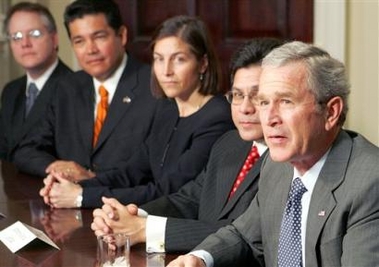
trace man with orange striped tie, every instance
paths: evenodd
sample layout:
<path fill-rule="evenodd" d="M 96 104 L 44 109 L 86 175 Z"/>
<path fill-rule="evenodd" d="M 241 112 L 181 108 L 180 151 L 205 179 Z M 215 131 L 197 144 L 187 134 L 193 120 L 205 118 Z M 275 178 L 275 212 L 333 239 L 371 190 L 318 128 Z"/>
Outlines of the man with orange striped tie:
<path fill-rule="evenodd" d="M 56 97 L 39 128 L 33 129 L 15 153 L 15 163 L 20 170 L 34 175 L 43 177 L 54 171 L 62 173 L 69 179 L 76 181 L 94 176 L 96 172 L 111 170 L 123 165 L 143 142 L 150 129 L 156 105 L 156 100 L 150 92 L 150 67 L 139 62 L 129 54 L 124 52 L 127 41 L 127 28 L 123 23 L 117 4 L 108 0 L 79 0 L 70 4 L 66 9 L 64 17 L 65 25 L 75 54 L 83 70 L 61 80 L 58 85 Z"/>

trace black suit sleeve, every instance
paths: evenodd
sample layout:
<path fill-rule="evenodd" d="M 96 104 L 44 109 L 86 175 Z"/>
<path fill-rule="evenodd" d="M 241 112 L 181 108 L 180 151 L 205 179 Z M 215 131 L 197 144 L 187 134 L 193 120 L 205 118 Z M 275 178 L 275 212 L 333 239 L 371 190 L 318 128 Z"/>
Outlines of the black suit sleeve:
<path fill-rule="evenodd" d="M 5 137 L 5 126 L 3 122 L 3 119 L 2 110 L 0 106 L 0 160 L 7 160 L 7 150 L 8 152 L 7 145 L 7 141 Z"/>
<path fill-rule="evenodd" d="M 46 174 L 45 170 L 49 164 L 56 160 L 55 154 L 54 141 L 54 129 L 53 125 L 54 117 L 54 109 L 53 105 L 49 106 L 47 114 L 45 119 L 32 130 L 20 144 L 18 148 L 14 154 L 14 162 L 18 169 L 23 172 L 36 176 L 44 177 Z"/>

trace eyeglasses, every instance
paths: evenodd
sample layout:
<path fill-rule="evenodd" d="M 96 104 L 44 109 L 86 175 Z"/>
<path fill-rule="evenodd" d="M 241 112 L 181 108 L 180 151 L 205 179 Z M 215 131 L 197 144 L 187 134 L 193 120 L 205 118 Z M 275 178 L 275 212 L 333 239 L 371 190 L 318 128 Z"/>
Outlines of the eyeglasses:
<path fill-rule="evenodd" d="M 256 96 L 256 92 L 252 92 L 248 94 L 243 94 L 242 92 L 238 91 L 228 91 L 226 95 L 227 100 L 230 104 L 237 105 L 241 105 L 246 97 L 248 97 L 248 99 L 251 104 L 255 104 Z"/>
<path fill-rule="evenodd" d="M 8 35 L 8 39 L 14 42 L 19 42 L 26 36 L 27 36 L 32 39 L 37 39 L 43 36 L 43 35 L 42 31 L 38 29 L 35 29 L 30 31 L 25 34 L 23 32 L 19 31 L 12 34 Z"/>

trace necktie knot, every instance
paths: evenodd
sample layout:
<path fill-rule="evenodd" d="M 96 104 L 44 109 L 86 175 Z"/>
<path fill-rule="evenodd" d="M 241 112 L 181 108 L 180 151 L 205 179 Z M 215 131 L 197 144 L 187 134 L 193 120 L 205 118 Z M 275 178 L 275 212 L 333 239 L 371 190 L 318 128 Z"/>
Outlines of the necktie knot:
<path fill-rule="evenodd" d="M 100 86 L 99 88 L 100 102 L 103 108 L 107 108 L 108 102 L 108 92 L 104 86 Z"/>
<path fill-rule="evenodd" d="M 302 182 L 300 178 L 295 178 L 293 181 L 290 192 L 289 197 L 291 201 L 301 201 L 302 196 L 307 190 Z"/>
<path fill-rule="evenodd" d="M 28 95 L 30 96 L 34 96 L 38 95 L 39 90 L 38 89 L 35 83 L 30 83 L 29 87 L 28 88 Z"/>
<path fill-rule="evenodd" d="M 39 93 L 39 91 L 35 83 L 30 83 L 28 87 L 26 101 L 25 117 L 28 115 Z"/>
<path fill-rule="evenodd" d="M 259 158 L 259 153 L 257 148 L 254 144 L 251 149 L 249 154 L 246 160 L 246 163 L 250 164 L 251 166 L 255 164 L 255 163 Z"/>

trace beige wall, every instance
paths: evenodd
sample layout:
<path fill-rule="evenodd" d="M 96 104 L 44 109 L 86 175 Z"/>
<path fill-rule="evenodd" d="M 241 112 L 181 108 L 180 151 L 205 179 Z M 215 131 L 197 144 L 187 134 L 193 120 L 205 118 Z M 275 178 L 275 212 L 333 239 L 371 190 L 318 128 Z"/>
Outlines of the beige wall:
<path fill-rule="evenodd" d="M 315 43 L 327 49 L 332 55 L 346 63 L 347 68 L 351 83 L 350 109 L 345 127 L 361 133 L 378 146 L 379 144 L 379 57 L 378 53 L 379 47 L 379 31 L 378 27 L 379 0 L 315 0 Z M 67 35 L 63 26 L 63 20 L 62 16 L 65 6 L 72 0 L 33 0 L 44 4 L 50 8 L 58 23 L 58 30 L 60 34 L 60 57 L 70 66 L 74 69 L 78 69 L 77 63 L 73 55 Z M 11 63 L 10 70 L 10 78 L 19 75 L 20 70 Z M 21 0 L 13 0 L 13 4 Z"/>
<path fill-rule="evenodd" d="M 346 24 L 348 29 L 346 39 L 346 53 L 348 72 L 351 83 L 351 91 L 349 116 L 347 123 L 348 128 L 361 132 L 370 140 L 379 146 L 379 19 L 379 0 L 349 0 L 347 3 L 347 19 Z"/>
<path fill-rule="evenodd" d="M 60 46 L 59 47 L 59 55 L 64 62 L 69 65 L 72 69 L 77 70 L 79 69 L 77 62 L 73 53 L 63 21 L 63 13 L 66 6 L 73 1 L 69 0 L 44 0 L 49 2 L 47 5 L 51 11 L 56 21 L 60 38 L 59 42 Z"/>
<path fill-rule="evenodd" d="M 345 127 L 359 132 L 375 144 L 379 146 L 379 84 L 378 80 L 379 72 L 379 68 L 378 64 L 379 60 L 378 49 L 379 31 L 378 26 L 379 0 L 315 0 L 315 32 L 314 39 L 316 44 L 324 48 L 337 58 L 345 63 L 351 84 L 351 93 L 349 101 L 350 109 Z"/>

